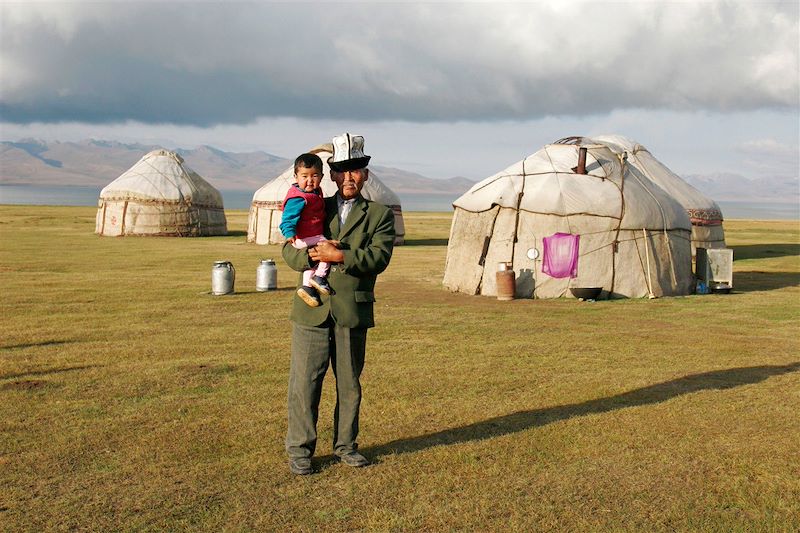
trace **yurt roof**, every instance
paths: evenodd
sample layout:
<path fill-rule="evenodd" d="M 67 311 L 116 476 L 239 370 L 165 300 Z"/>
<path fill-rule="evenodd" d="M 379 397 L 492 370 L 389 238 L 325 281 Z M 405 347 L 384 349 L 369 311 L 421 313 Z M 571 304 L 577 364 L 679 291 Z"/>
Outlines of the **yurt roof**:
<path fill-rule="evenodd" d="M 262 202 L 282 201 L 289 187 L 295 182 L 293 164 L 282 173 L 260 188 L 254 193 L 253 202 Z M 374 171 L 370 170 L 369 178 L 362 189 L 362 193 L 365 198 L 389 206 L 400 206 L 400 198 L 392 191 L 375 175 Z M 333 196 L 337 191 L 337 187 L 331 178 L 331 172 L 326 160 L 332 156 L 333 147 L 331 143 L 319 145 L 308 152 L 317 154 L 322 159 L 324 175 L 321 184 L 324 196 Z"/>
<path fill-rule="evenodd" d="M 162 148 L 148 153 L 129 169 L 100 191 L 100 199 L 115 199 L 180 203 L 218 207 L 224 206 L 221 193 L 184 163 L 183 157 L 174 152 Z"/>
<path fill-rule="evenodd" d="M 633 140 L 620 135 L 609 134 L 591 137 L 590 142 L 604 144 L 617 154 L 628 152 L 628 163 L 635 166 L 650 179 L 674 197 L 688 210 L 715 210 L 721 214 L 720 208 L 718 204 L 688 183 L 653 156 L 645 147 Z"/>
<path fill-rule="evenodd" d="M 622 215 L 622 229 L 691 229 L 689 219 L 682 205 L 666 192 L 647 178 L 626 173 L 623 186 L 620 158 L 608 147 L 600 144 L 583 144 L 587 149 L 586 166 L 587 174 L 577 174 L 573 169 L 577 164 L 579 147 L 571 144 L 550 144 L 535 153 L 478 183 L 454 202 L 453 206 L 472 212 L 483 212 L 495 206 L 558 216 L 583 215 L 618 218 Z M 620 200 L 624 196 L 624 207 Z"/>

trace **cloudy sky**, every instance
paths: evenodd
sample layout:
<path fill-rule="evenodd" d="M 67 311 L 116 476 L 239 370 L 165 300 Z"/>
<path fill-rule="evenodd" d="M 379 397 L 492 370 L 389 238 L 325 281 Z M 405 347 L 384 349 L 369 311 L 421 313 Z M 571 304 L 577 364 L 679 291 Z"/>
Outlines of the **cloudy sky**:
<path fill-rule="evenodd" d="M 252 3 L 68 2 L 0 3 L 0 137 L 5 140 L 33 137 L 49 140 L 112 139 L 190 148 L 204 143 L 232 151 L 262 150 L 289 158 L 344 131 L 363 134 L 374 163 L 415 171 L 434 178 L 462 176 L 480 180 L 564 136 L 615 133 L 634 138 L 679 174 L 734 172 L 748 177 L 797 176 L 800 157 L 800 43 L 798 3 L 753 1 L 587 2 L 565 1 L 517 3 L 385 2 Z"/>

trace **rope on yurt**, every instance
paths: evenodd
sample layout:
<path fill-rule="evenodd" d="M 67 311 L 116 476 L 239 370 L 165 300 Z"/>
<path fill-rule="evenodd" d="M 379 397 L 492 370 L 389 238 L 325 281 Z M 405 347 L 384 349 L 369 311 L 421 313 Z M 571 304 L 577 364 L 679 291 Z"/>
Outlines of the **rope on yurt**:
<path fill-rule="evenodd" d="M 184 165 L 185 162 L 175 153 L 178 166 L 183 174 L 185 180 L 188 184 L 191 191 L 191 199 L 188 203 L 188 209 L 189 223 L 187 226 L 192 226 L 192 217 L 193 213 L 197 217 L 194 224 L 197 235 L 202 235 L 201 224 L 201 214 L 200 210 L 194 207 L 193 204 L 194 200 L 200 196 L 200 192 L 195 183 L 195 177 L 202 181 L 202 177 L 189 167 Z"/>
<path fill-rule="evenodd" d="M 192 190 L 192 201 L 189 202 L 190 214 L 190 224 L 191 222 L 191 212 L 195 213 L 197 218 L 195 226 L 198 235 L 202 235 L 202 221 L 201 210 L 193 205 L 195 199 L 200 196 L 200 191 L 195 185 L 194 179 L 195 177 L 199 180 L 203 179 L 202 177 L 190 168 L 185 168 L 181 167 L 185 172 L 189 178 L 189 185 Z"/>
<path fill-rule="evenodd" d="M 671 278 L 673 283 L 673 286 L 677 286 L 677 279 L 675 271 L 675 263 L 672 252 L 672 246 L 667 229 L 665 227 L 662 234 L 666 240 L 667 249 L 671 268 L 670 269 Z"/>
<path fill-rule="evenodd" d="M 642 254 L 639 246 L 638 239 L 635 232 L 631 231 L 633 237 L 628 240 L 632 241 L 636 249 L 637 255 L 638 260 L 639 258 L 641 270 L 644 274 L 645 270 L 645 266 L 642 258 Z"/>
<path fill-rule="evenodd" d="M 663 234 L 666 241 L 670 263 L 670 273 L 673 284 L 673 286 L 677 286 L 677 279 L 675 271 L 675 263 L 672 252 L 671 240 L 669 237 L 666 225 L 663 229 Z M 634 155 L 639 163 L 638 167 L 640 167 L 648 179 L 656 184 L 656 181 L 646 165 L 642 164 L 638 159 L 637 152 L 642 151 L 649 152 L 640 145 L 637 144 L 634 150 Z M 658 208 L 661 208 L 660 203 Z"/>
<path fill-rule="evenodd" d="M 148 166 L 157 174 L 161 175 L 166 181 L 174 186 L 179 193 L 180 197 L 179 202 L 183 200 L 183 196 L 178 184 L 173 182 L 168 176 L 153 166 L 148 160 L 150 158 L 145 158 L 142 162 Z M 168 201 L 164 195 L 162 191 L 157 188 L 155 183 L 154 183 L 143 174 L 136 174 L 152 185 L 153 187 L 159 194 L 164 201 Z"/>
<path fill-rule="evenodd" d="M 644 241 L 645 251 L 645 255 L 647 266 L 647 275 L 648 297 L 651 299 L 657 298 L 654 294 L 652 289 L 651 268 L 649 256 L 650 255 L 649 251 L 647 229 L 643 228 Z"/>
<path fill-rule="evenodd" d="M 471 189 L 473 193 L 478 191 L 490 185 L 499 180 L 511 176 L 507 174 L 502 174 L 504 175 L 499 175 L 495 177 L 492 181 L 488 182 L 473 190 Z"/>
<path fill-rule="evenodd" d="M 545 151 L 551 164 L 551 170 L 544 172 L 537 172 L 528 174 L 525 169 L 524 165 L 527 158 L 523 158 L 522 162 L 523 166 L 522 173 L 523 181 L 528 176 L 545 175 L 554 173 L 558 174 L 553 163 L 546 146 L 544 147 Z M 476 188 L 470 190 L 474 193 L 490 185 L 503 178 L 511 177 L 513 174 L 497 174 L 492 180 L 487 182 Z"/>
<path fill-rule="evenodd" d="M 542 174 L 550 174 L 554 175 L 556 180 L 558 183 L 559 192 L 561 192 L 561 177 L 564 172 L 560 172 L 557 170 L 547 146 L 544 149 L 550 163 L 550 171 L 545 173 L 539 173 Z M 560 208 L 565 214 L 559 216 L 566 219 L 567 227 L 567 232 L 571 234 L 573 233 L 573 229 L 571 225 L 570 215 L 563 200 L 563 195 L 559 193 L 559 199 L 561 203 Z"/>
<path fill-rule="evenodd" d="M 128 202 L 127 199 L 124 203 L 123 208 L 121 219 L 120 234 L 121 235 L 125 235 L 125 220 L 128 206 Z"/>
<path fill-rule="evenodd" d="M 495 224 L 500 212 L 501 207 L 497 204 L 495 216 L 492 221 L 488 234 L 485 238 L 482 252 L 478 262 L 479 265 L 483 267 L 483 272 L 482 272 L 475 290 L 475 295 L 481 294 L 482 283 L 485 272 L 485 258 L 488 252 L 494 231 Z"/>
<path fill-rule="evenodd" d="M 251 226 L 253 230 L 253 242 L 258 244 L 258 226 L 259 210 L 260 209 L 256 208 L 251 218 Z"/>
<path fill-rule="evenodd" d="M 627 151 L 622 154 L 616 154 L 620 162 L 620 185 L 619 189 L 620 193 L 620 212 L 617 224 L 615 236 L 612 245 L 612 268 L 611 283 L 609 291 L 609 295 L 613 293 L 615 287 L 616 275 L 616 256 L 618 252 L 619 242 L 619 237 L 621 230 L 621 226 L 625 211 L 625 199 L 624 190 L 627 160 Z"/>
<path fill-rule="evenodd" d="M 515 255 L 515 247 L 518 240 L 518 235 L 520 216 L 520 211 L 521 203 L 524 193 L 526 181 L 525 161 L 523 158 L 522 165 L 522 188 L 518 194 L 516 206 L 515 219 L 514 232 L 512 241 L 510 262 L 512 263 L 512 269 L 513 267 L 513 262 Z"/>
<path fill-rule="evenodd" d="M 675 272 L 675 264 L 668 235 L 666 215 L 664 211 L 663 207 L 656 197 L 638 178 L 634 172 L 634 176 L 637 180 L 653 199 L 656 204 L 659 208 L 662 218 L 662 231 L 667 241 L 667 246 L 670 265 L 670 273 L 673 285 L 677 285 L 677 278 Z M 642 165 L 638 165 L 643 168 L 645 175 L 651 182 L 655 183 L 651 175 L 648 175 L 647 169 Z"/>
<path fill-rule="evenodd" d="M 106 220 L 106 215 L 107 205 L 105 201 L 103 201 L 102 212 L 102 217 L 101 228 L 99 234 L 104 236 L 104 232 Z"/>
<path fill-rule="evenodd" d="M 149 157 L 145 156 L 141 162 L 149 167 L 156 174 L 160 175 L 169 183 L 175 187 L 179 194 L 179 198 L 177 204 L 185 203 L 185 199 L 179 185 L 171 180 L 169 176 L 159 170 L 149 161 Z M 162 205 L 168 205 L 175 202 L 169 201 L 161 190 L 145 175 L 137 172 L 136 175 L 149 183 L 160 196 L 165 204 Z M 170 157 L 177 162 L 180 169 L 184 172 L 183 168 L 180 164 L 180 160 L 178 155 L 172 152 L 165 150 L 159 150 L 168 153 L 166 154 L 155 154 L 158 155 Z M 176 227 L 178 236 L 184 236 L 180 229 Z M 159 223 L 159 230 L 161 230 L 161 226 Z"/>

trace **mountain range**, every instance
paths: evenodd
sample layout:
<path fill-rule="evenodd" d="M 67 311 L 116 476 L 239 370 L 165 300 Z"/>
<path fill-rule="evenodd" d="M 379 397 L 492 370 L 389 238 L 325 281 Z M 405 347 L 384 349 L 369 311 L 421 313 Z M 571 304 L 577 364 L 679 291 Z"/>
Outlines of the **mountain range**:
<path fill-rule="evenodd" d="M 48 142 L 32 139 L 25 139 L 14 142 L 1 142 L 0 147 L 0 184 L 11 185 L 68 186 L 88 186 L 103 187 L 133 165 L 146 153 L 160 147 L 155 145 L 127 144 L 115 141 L 87 140 L 76 142 Z M 220 190 L 243 191 L 254 191 L 287 169 L 292 160 L 262 151 L 240 153 L 223 151 L 210 146 L 201 146 L 194 149 L 176 149 L 188 165 Z M 800 179 L 774 176 L 750 179 L 738 174 L 717 173 L 685 175 L 684 179 L 707 196 L 718 201 L 799 203 L 800 199 Z M 454 198 L 468 190 L 476 182 L 467 178 L 434 179 L 396 168 L 370 165 L 380 180 L 398 194 L 418 193 L 447 195 Z"/>
<path fill-rule="evenodd" d="M 0 184 L 14 185 L 67 186 L 105 186 L 132 166 L 146 153 L 162 147 L 154 145 L 127 144 L 114 141 L 88 140 L 77 142 L 47 142 L 31 139 L 0 143 Z M 261 151 L 241 153 L 226 152 L 210 146 L 201 146 L 194 149 L 176 149 L 187 165 L 220 190 L 254 191 L 289 168 L 292 160 Z M 380 180 L 397 193 L 421 193 L 457 196 L 468 190 L 476 182 L 460 177 L 441 180 L 433 179 L 400 169 L 375 165 L 369 165 Z"/>
<path fill-rule="evenodd" d="M 797 205 L 800 201 L 800 179 L 781 176 L 769 176 L 752 179 L 733 173 L 714 173 L 702 175 L 684 175 L 682 178 L 709 197 L 717 201 L 744 202 L 791 203 Z"/>

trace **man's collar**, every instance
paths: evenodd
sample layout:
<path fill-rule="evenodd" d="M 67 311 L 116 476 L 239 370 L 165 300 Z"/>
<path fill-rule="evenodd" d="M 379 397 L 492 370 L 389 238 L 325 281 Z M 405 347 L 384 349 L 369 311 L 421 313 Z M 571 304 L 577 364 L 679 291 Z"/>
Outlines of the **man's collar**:
<path fill-rule="evenodd" d="M 335 194 L 336 202 L 337 200 L 337 205 L 340 206 L 345 203 L 355 203 L 360 197 L 360 195 L 359 195 L 349 200 L 345 200 L 338 192 Z"/>

